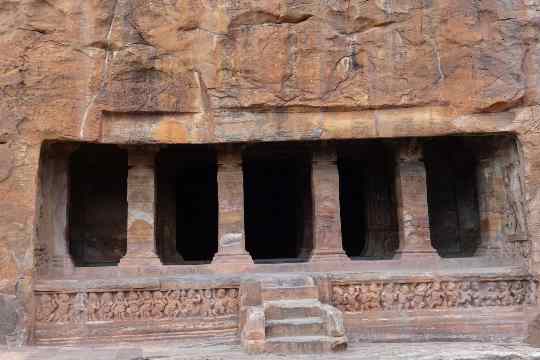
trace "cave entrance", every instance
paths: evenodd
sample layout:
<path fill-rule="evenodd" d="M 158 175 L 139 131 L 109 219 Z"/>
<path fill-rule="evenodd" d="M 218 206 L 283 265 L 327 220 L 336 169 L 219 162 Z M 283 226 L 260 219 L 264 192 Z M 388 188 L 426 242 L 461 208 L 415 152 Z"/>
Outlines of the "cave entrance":
<path fill-rule="evenodd" d="M 127 151 L 114 145 L 83 144 L 72 154 L 69 163 L 69 202 L 68 207 L 69 229 L 69 245 L 70 253 L 76 266 L 101 266 L 117 264 L 125 254 L 127 241 L 127 174 L 128 170 Z"/>
<path fill-rule="evenodd" d="M 312 249 L 311 228 L 312 222 L 311 205 L 310 158 L 301 146 L 273 145 L 253 146 L 245 151 L 243 164 L 244 172 L 245 217 L 246 247 L 255 261 L 261 263 L 306 261 Z"/>
<path fill-rule="evenodd" d="M 340 209 L 343 247 L 347 255 L 352 258 L 367 259 L 387 259 L 393 257 L 399 244 L 394 182 L 394 164 L 392 148 L 383 142 L 365 141 L 367 142 L 349 142 L 341 143 L 338 148 L 338 168 L 340 180 Z"/>
<path fill-rule="evenodd" d="M 210 263 L 217 250 L 218 216 L 217 171 L 216 154 L 214 149 L 210 146 L 188 145 L 170 147 L 159 152 L 157 159 L 157 221 L 156 232 L 158 252 L 163 264 L 199 264 Z"/>

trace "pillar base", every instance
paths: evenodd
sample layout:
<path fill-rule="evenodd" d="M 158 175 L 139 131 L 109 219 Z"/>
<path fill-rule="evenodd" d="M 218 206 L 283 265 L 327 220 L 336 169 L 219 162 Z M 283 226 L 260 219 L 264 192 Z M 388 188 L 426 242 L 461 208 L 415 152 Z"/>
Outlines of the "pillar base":
<path fill-rule="evenodd" d="M 155 256 L 138 257 L 126 256 L 120 260 L 119 265 L 121 267 L 161 267 L 162 264 L 158 256 L 154 255 Z"/>
<path fill-rule="evenodd" d="M 475 253 L 474 256 L 483 257 L 501 257 L 503 252 L 500 246 L 494 245 L 496 246 L 487 246 L 479 247 Z"/>
<path fill-rule="evenodd" d="M 212 264 L 231 264 L 248 265 L 252 265 L 254 264 L 253 260 L 251 256 L 248 252 L 241 252 L 239 253 L 216 253 L 212 261 Z"/>
<path fill-rule="evenodd" d="M 309 262 L 326 262 L 324 263 L 331 262 L 338 262 L 342 263 L 351 261 L 344 251 L 318 251 L 314 250 L 309 259 Z"/>
<path fill-rule="evenodd" d="M 417 261 L 423 263 L 427 261 L 439 261 L 440 257 L 436 250 L 432 249 L 427 249 L 425 250 L 398 250 L 395 255 L 393 259 L 400 260 L 406 260 Z"/>
<path fill-rule="evenodd" d="M 75 265 L 71 257 L 71 256 L 62 255 L 52 256 L 51 263 L 51 272 L 66 275 L 70 275 L 74 273 L 75 269 Z"/>

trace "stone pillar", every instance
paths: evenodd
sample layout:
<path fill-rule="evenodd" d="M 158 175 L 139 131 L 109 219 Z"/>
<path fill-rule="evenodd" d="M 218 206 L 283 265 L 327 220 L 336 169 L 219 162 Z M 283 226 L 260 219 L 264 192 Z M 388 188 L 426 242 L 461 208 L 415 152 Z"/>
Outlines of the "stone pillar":
<path fill-rule="evenodd" d="M 342 243 L 339 192 L 339 177 L 337 165 L 337 157 L 335 149 L 332 145 L 324 143 L 314 151 L 312 162 L 311 181 L 313 220 L 313 247 L 310 262 L 331 261 L 341 262 L 349 260 L 343 249 Z"/>
<path fill-rule="evenodd" d="M 128 213 L 127 236 L 127 251 L 125 257 L 121 259 L 120 266 L 125 267 L 134 267 L 161 266 L 160 260 L 156 253 L 155 228 L 155 156 L 158 148 L 141 146 L 128 149 L 128 172 L 127 191 Z"/>
<path fill-rule="evenodd" d="M 73 273 L 75 266 L 70 253 L 68 235 L 68 209 L 70 186 L 70 176 L 69 171 L 71 154 L 79 147 L 75 144 L 53 144 L 49 155 L 51 159 L 42 163 L 47 167 L 41 171 L 46 174 L 42 180 L 42 188 L 44 203 L 41 215 L 43 219 L 43 225 L 41 229 L 42 237 L 48 238 L 49 269 L 52 273 L 67 275 Z"/>
<path fill-rule="evenodd" d="M 430 237 L 429 218 L 427 196 L 427 187 L 425 166 L 422 157 L 422 146 L 414 140 L 404 140 L 399 143 L 396 162 L 396 191 L 397 211 L 399 230 L 399 248 L 396 253 L 396 258 L 411 258 L 415 259 L 422 258 L 430 258 L 433 260 L 439 257 L 436 251 L 432 246 Z"/>
<path fill-rule="evenodd" d="M 243 174 L 241 149 L 232 145 L 225 145 L 218 150 L 218 167 L 217 171 L 218 193 L 218 251 L 215 255 L 212 264 L 228 264 L 242 266 L 253 264 L 253 260 L 245 248 L 244 209 Z"/>
<path fill-rule="evenodd" d="M 502 232 L 505 200 L 504 177 L 502 168 L 499 161 L 494 155 L 491 146 L 480 153 L 477 169 L 477 185 L 480 223 L 480 241 L 475 255 L 482 256 L 492 256 L 501 255 L 504 237 Z"/>

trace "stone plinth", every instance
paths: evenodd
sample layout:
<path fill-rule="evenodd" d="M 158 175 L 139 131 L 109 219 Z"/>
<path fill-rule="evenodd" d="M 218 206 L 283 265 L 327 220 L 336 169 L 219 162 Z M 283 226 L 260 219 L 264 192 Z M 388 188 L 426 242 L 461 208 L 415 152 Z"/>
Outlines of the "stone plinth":
<path fill-rule="evenodd" d="M 158 266 L 162 265 L 156 253 L 155 230 L 155 160 L 156 148 L 129 148 L 129 154 L 128 187 L 127 191 L 128 213 L 127 240 L 127 252 L 125 257 L 121 259 L 120 266 L 125 267 L 137 267 Z"/>
<path fill-rule="evenodd" d="M 426 169 L 422 157 L 422 149 L 421 145 L 413 140 L 405 140 L 399 143 L 396 162 L 396 193 L 399 233 L 399 248 L 396 253 L 396 258 L 402 259 L 413 258 L 426 258 L 437 259 L 438 255 L 436 251 L 431 245 L 427 196 Z"/>
<path fill-rule="evenodd" d="M 244 211 L 243 177 L 242 164 L 242 157 L 240 148 L 225 146 L 219 150 L 218 157 L 218 168 L 217 172 L 218 190 L 218 251 L 215 255 L 212 264 L 225 264 L 242 267 L 253 264 L 253 260 L 245 248 Z"/>
<path fill-rule="evenodd" d="M 328 144 L 323 144 L 313 153 L 311 179 L 313 206 L 313 249 L 310 260 L 311 262 L 330 261 L 347 261 L 349 260 L 344 251 L 342 245 L 339 192 L 339 177 L 337 165 L 337 155 L 334 147 Z"/>

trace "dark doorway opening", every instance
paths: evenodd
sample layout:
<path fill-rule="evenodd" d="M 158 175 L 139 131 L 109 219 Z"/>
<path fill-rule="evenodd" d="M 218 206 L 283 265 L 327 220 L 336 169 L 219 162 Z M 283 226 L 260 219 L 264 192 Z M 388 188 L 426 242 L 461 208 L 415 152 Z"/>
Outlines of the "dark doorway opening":
<path fill-rule="evenodd" d="M 338 150 L 338 167 L 340 178 L 340 208 L 343 246 L 346 253 L 350 258 L 375 259 L 381 259 L 392 258 L 399 244 L 394 184 L 394 163 L 391 149 L 383 143 L 367 142 L 347 142 L 339 145 Z"/>
<path fill-rule="evenodd" d="M 465 257 L 474 255 L 480 238 L 480 223 L 476 172 L 477 166 L 476 155 L 478 148 L 474 146 L 475 141 L 470 141 L 466 138 L 451 137 L 453 138 L 437 138 L 424 142 L 424 157 L 427 175 L 427 187 L 431 238 L 432 244 L 441 257 Z"/>
<path fill-rule="evenodd" d="M 245 219 L 246 247 L 256 262 L 301 261 L 306 260 L 312 250 L 311 229 L 312 223 L 311 204 L 310 159 L 305 150 L 277 145 L 254 146 L 245 152 L 243 167 L 244 175 Z"/>
<path fill-rule="evenodd" d="M 216 155 L 214 149 L 208 146 L 191 145 L 171 147 L 160 152 L 157 159 L 157 242 L 159 255 L 164 264 L 193 264 L 210 263 L 217 250 L 218 216 L 217 173 Z"/>
<path fill-rule="evenodd" d="M 72 155 L 70 159 L 70 183 L 68 207 L 69 227 L 69 242 L 70 252 L 74 262 L 78 266 L 93 266 L 116 265 L 126 253 L 127 219 L 127 173 L 128 169 L 127 152 L 114 145 L 105 145 L 83 144 Z"/>

